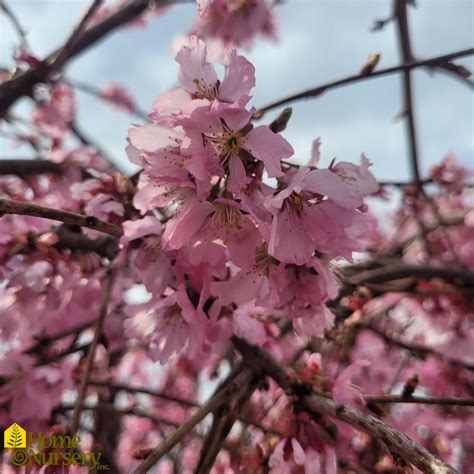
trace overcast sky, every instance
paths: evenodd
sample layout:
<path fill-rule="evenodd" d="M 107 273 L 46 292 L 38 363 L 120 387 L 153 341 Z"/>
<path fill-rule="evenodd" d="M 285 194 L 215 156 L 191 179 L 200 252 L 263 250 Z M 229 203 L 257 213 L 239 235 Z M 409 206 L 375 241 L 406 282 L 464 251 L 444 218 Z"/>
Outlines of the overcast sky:
<path fill-rule="evenodd" d="M 394 25 L 389 25 L 381 32 L 371 33 L 370 29 L 376 19 L 388 16 L 392 0 L 288 0 L 278 8 L 279 28 L 279 41 L 258 40 L 251 51 L 245 53 L 256 67 L 257 85 L 254 91 L 252 104 L 258 107 L 290 93 L 358 72 L 369 52 L 382 54 L 379 68 L 394 65 L 399 61 Z M 333 157 L 346 161 L 355 161 L 363 151 L 374 164 L 373 171 L 379 180 L 408 179 L 409 173 L 404 122 L 394 120 L 401 111 L 400 92 L 400 76 L 394 75 L 363 82 L 329 92 L 318 98 L 294 104 L 293 117 L 284 135 L 292 144 L 300 161 L 308 158 L 312 140 L 319 136 L 323 139 L 322 164 L 326 166 Z M 176 35 L 188 31 L 195 11 L 193 4 L 175 6 L 162 16 L 149 20 L 146 27 L 122 29 L 76 59 L 67 68 L 67 77 L 96 85 L 109 80 L 121 82 L 128 88 L 143 110 L 149 111 L 152 99 L 174 85 L 176 78 L 176 64 L 169 44 Z M 458 80 L 445 74 L 418 70 L 414 74 L 415 107 L 423 174 L 448 152 L 452 151 L 467 164 L 473 161 L 474 101 L 472 92 Z M 418 9 L 410 9 L 413 50 L 418 57 L 428 57 L 470 47 L 474 44 L 474 0 L 418 0 Z M 7 0 L 28 32 L 28 40 L 40 58 L 60 45 L 70 33 L 80 14 L 90 2 L 66 0 Z M 132 170 L 124 153 L 126 132 L 133 118 L 79 93 L 79 123 L 125 170 Z M 17 39 L 8 21 L 3 16 L 0 20 L 1 65 L 10 64 L 10 56 Z M 11 151 L 2 140 L 0 156 L 12 156 Z M 474 58 L 458 61 L 474 71 Z M 25 150 L 16 150 L 17 154 L 25 155 Z M 277 111 L 268 115 L 269 121 Z"/>

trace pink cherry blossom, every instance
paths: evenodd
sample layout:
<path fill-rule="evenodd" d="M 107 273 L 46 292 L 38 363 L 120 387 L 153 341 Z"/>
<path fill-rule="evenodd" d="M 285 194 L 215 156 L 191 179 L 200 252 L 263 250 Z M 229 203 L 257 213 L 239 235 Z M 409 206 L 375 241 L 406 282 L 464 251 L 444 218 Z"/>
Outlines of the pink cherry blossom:
<path fill-rule="evenodd" d="M 274 14 L 269 2 L 265 0 L 198 0 L 197 4 L 198 8 L 198 14 L 194 24 L 193 31 L 201 37 L 210 37 L 218 39 L 227 46 L 239 45 L 240 44 L 248 45 L 256 34 L 260 34 L 274 38 Z"/>

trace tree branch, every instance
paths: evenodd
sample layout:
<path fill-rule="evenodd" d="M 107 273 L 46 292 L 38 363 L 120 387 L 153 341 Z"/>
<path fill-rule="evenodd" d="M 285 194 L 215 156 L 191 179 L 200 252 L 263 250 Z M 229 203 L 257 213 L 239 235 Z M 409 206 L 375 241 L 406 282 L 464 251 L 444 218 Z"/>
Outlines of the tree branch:
<path fill-rule="evenodd" d="M 370 324 L 362 323 L 358 323 L 358 327 L 370 330 L 371 331 L 379 336 L 387 343 L 398 346 L 408 351 L 417 357 L 422 358 L 432 355 L 453 365 L 459 367 L 472 371 L 474 371 L 474 365 L 448 356 L 441 353 L 430 347 L 425 346 L 421 344 L 405 342 L 398 337 L 387 333 L 377 328 Z"/>
<path fill-rule="evenodd" d="M 60 164 L 48 160 L 38 159 L 0 159 L 0 175 L 15 175 L 23 177 L 33 174 L 50 173 L 59 174 L 63 172 L 63 168 Z"/>
<path fill-rule="evenodd" d="M 417 396 L 407 397 L 403 397 L 396 395 L 365 395 L 364 398 L 367 402 L 378 403 L 397 403 L 420 404 L 438 405 L 455 406 L 474 406 L 474 399 L 470 398 L 459 398 L 437 397 L 421 397 Z"/>
<path fill-rule="evenodd" d="M 137 407 L 121 408 L 117 407 L 110 403 L 99 402 L 99 403 L 93 405 L 87 404 L 83 404 L 82 411 L 94 411 L 100 409 L 114 414 L 135 416 L 149 419 L 157 424 L 163 424 L 178 428 L 180 424 L 170 419 L 152 414 L 144 411 Z M 74 410 L 75 405 L 71 404 L 63 404 L 55 410 L 57 412 Z"/>
<path fill-rule="evenodd" d="M 99 231 L 119 238 L 123 232 L 122 228 L 117 225 L 103 221 L 93 216 L 87 216 L 75 213 L 22 202 L 5 199 L 0 199 L 0 216 L 6 214 L 12 214 L 25 215 L 44 218 L 63 222 L 67 224 L 76 225 Z"/>
<path fill-rule="evenodd" d="M 68 51 L 66 56 L 62 59 L 62 66 L 73 58 L 93 45 L 117 28 L 129 22 L 144 12 L 151 3 L 161 5 L 173 3 L 171 0 L 132 0 L 116 12 L 98 24 L 83 32 Z M 7 81 L 0 85 L 0 117 L 4 117 L 9 108 L 21 97 L 27 95 L 32 95 L 33 89 L 36 83 L 47 82 L 49 75 L 52 71 L 50 66 L 62 48 L 51 53 L 37 68 L 30 69 Z"/>
<path fill-rule="evenodd" d="M 119 391 L 121 390 L 132 393 L 141 393 L 166 400 L 171 402 L 175 402 L 188 407 L 193 408 L 199 407 L 199 404 L 189 400 L 176 396 L 170 395 L 160 391 L 155 391 L 150 389 L 146 387 L 123 384 L 119 383 L 115 383 L 111 381 L 95 379 L 91 379 L 89 383 L 90 385 L 102 387 L 106 387 L 110 389 Z"/>
<path fill-rule="evenodd" d="M 215 392 L 213 396 L 171 435 L 167 438 L 158 446 L 150 452 L 148 456 L 137 468 L 133 474 L 146 474 L 151 467 L 153 466 L 175 446 L 188 433 L 203 419 L 209 414 L 216 410 L 226 402 L 233 395 L 235 391 L 248 376 L 248 374 L 240 370 L 236 370 L 229 375 L 224 382 Z"/>
<path fill-rule="evenodd" d="M 397 454 L 424 472 L 430 474 L 457 474 L 453 468 L 435 457 L 427 450 L 416 443 L 407 436 L 371 415 L 367 415 L 352 407 L 340 404 L 330 399 L 311 393 L 306 395 L 299 384 L 291 383 L 288 374 L 269 354 L 259 347 L 254 346 L 239 338 L 233 336 L 232 341 L 243 357 L 248 367 L 252 370 L 262 370 L 268 375 L 287 393 L 291 393 L 297 400 L 300 407 L 319 422 L 321 414 L 336 418 L 349 424 L 355 428 L 366 433 L 375 439 L 383 441 L 392 452 Z"/>
<path fill-rule="evenodd" d="M 49 61 L 49 65 L 51 72 L 59 70 L 70 55 L 76 45 L 91 19 L 102 4 L 104 0 L 93 0 L 90 6 L 64 45 L 57 53 L 51 61 Z"/>
<path fill-rule="evenodd" d="M 23 47 L 28 47 L 28 43 L 26 37 L 26 33 L 20 22 L 14 13 L 4 0 L 0 0 L 0 8 L 10 20 L 13 26 L 17 32 Z"/>
<path fill-rule="evenodd" d="M 442 62 L 461 57 L 469 56 L 474 54 L 474 48 L 469 48 L 444 55 L 438 56 L 423 60 L 411 61 L 404 64 L 375 71 L 368 75 L 356 74 L 337 80 L 326 83 L 286 97 L 277 101 L 271 103 L 258 109 L 254 116 L 257 119 L 261 118 L 268 111 L 295 101 L 316 97 L 329 90 L 350 84 L 387 75 L 409 70 L 423 66 L 432 66 Z"/>
<path fill-rule="evenodd" d="M 420 172 L 419 167 L 419 163 L 415 123 L 413 107 L 412 86 L 410 69 L 403 71 L 403 113 L 407 119 L 407 127 L 408 131 L 412 173 L 414 181 L 418 188 L 422 188 Z M 411 47 L 408 24 L 407 11 L 407 0 L 394 0 L 394 17 L 397 23 L 400 48 L 402 56 L 403 64 L 414 60 Z"/>
<path fill-rule="evenodd" d="M 100 90 L 97 88 L 89 84 L 75 80 L 67 79 L 68 83 L 76 89 L 85 93 L 93 96 L 99 99 L 104 102 L 107 102 L 113 106 L 113 102 L 101 96 Z M 137 118 L 145 122 L 149 122 L 149 118 L 147 114 L 137 106 L 134 104 L 134 108 L 128 112 L 132 114 Z"/>
<path fill-rule="evenodd" d="M 350 276 L 343 276 L 343 280 L 348 284 L 357 286 L 366 283 L 383 283 L 413 276 L 420 279 L 427 280 L 434 278 L 440 278 L 460 286 L 466 285 L 474 287 L 474 272 L 467 269 L 434 266 L 429 264 L 425 265 L 421 265 L 406 263 L 393 263 L 376 268 L 359 272 L 355 275 Z M 344 275 L 344 267 L 339 270 Z"/>
<path fill-rule="evenodd" d="M 110 260 L 116 256 L 119 249 L 118 241 L 119 240 L 109 235 L 100 237 L 93 239 L 79 232 L 75 232 L 66 228 L 66 226 L 60 226 L 56 233 L 59 239 L 53 246 L 60 250 L 68 249 L 72 251 L 93 252 Z"/>

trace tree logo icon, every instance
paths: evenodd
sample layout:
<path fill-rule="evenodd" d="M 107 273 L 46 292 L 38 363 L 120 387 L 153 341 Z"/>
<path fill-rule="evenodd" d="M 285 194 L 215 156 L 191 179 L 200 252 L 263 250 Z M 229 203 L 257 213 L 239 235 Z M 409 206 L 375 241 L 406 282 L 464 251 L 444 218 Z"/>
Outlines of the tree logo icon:
<path fill-rule="evenodd" d="M 14 423 L 5 430 L 4 435 L 4 448 L 26 448 L 26 431 L 21 426 L 16 423 Z"/>

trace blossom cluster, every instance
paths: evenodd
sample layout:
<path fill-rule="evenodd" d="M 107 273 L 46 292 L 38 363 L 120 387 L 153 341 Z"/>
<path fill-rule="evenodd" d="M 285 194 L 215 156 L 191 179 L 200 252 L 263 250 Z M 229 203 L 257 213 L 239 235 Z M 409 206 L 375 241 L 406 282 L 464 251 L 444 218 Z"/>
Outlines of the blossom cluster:
<path fill-rule="evenodd" d="M 197 12 L 192 29 L 193 33 L 202 38 L 212 38 L 225 48 L 236 46 L 249 46 L 256 35 L 260 34 L 271 38 L 275 38 L 275 15 L 273 7 L 268 0 L 197 0 Z"/>
<path fill-rule="evenodd" d="M 254 125 L 254 109 L 248 107 L 251 91 L 255 84 L 255 68 L 233 48 L 225 57 L 223 78 L 219 79 L 214 65 L 208 62 L 205 42 L 192 36 L 188 45 L 183 46 L 176 58 L 179 65 L 178 75 L 181 87 L 165 93 L 154 101 L 150 124 L 135 126 L 129 132 L 128 157 L 143 168 L 133 205 L 146 217 L 125 224 L 124 245 L 140 238 L 145 240 L 135 260 L 153 297 L 130 321 L 129 329 L 133 335 L 143 334 L 153 348 L 154 357 L 164 363 L 173 353 L 186 351 L 189 357 L 197 357 L 228 338 L 233 331 L 261 334 L 259 343 L 265 342 L 265 331 L 260 327 L 266 316 L 276 313 L 291 320 L 300 334 L 321 336 L 332 324 L 332 316 L 324 303 L 336 294 L 337 286 L 330 267 L 330 260 L 340 258 L 352 259 L 352 252 L 363 250 L 364 235 L 367 231 L 364 198 L 377 190 L 378 186 L 369 169 L 369 161 L 363 156 L 359 166 L 341 161 L 327 169 L 306 166 L 294 167 L 284 161 L 293 155 L 293 149 L 280 133 L 275 133 L 269 125 Z M 169 213 L 164 224 L 149 213 L 166 208 Z M 274 177 L 275 186 L 267 184 Z"/>

